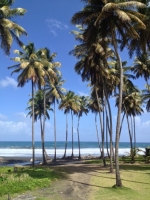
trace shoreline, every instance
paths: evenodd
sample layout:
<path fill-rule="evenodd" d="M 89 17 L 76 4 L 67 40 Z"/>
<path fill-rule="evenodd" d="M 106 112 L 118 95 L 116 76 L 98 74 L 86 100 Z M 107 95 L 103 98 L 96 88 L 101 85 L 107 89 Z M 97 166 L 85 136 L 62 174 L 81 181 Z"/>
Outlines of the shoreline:
<path fill-rule="evenodd" d="M 0 158 L 0 167 L 7 166 L 12 166 L 16 164 L 20 165 L 24 165 L 24 166 L 28 165 L 32 165 L 31 158 L 32 157 L 16 157 L 18 156 L 14 157 L 2 156 Z M 57 158 L 56 161 L 53 162 L 52 159 L 53 158 L 47 159 L 47 164 L 50 165 L 55 165 L 71 163 L 81 163 L 86 160 L 98 159 L 101 157 L 97 156 L 87 155 L 89 156 L 82 156 L 81 159 L 77 159 L 79 158 L 76 156 L 73 157 L 75 158 L 71 158 L 69 155 L 68 157 L 63 159 L 64 158 Z M 35 157 L 35 164 L 37 165 L 41 163 L 42 163 L 42 157 Z"/>
<path fill-rule="evenodd" d="M 1 156 L 0 159 L 0 167 L 5 166 L 11 166 L 11 165 L 13 166 L 15 164 L 27 165 L 31 165 L 31 161 L 30 163 L 31 158 L 29 157 L 9 157 L 5 156 L 7 157 Z M 42 158 L 40 157 L 36 158 L 35 157 L 35 162 L 39 162 L 38 163 L 42 161 Z"/>

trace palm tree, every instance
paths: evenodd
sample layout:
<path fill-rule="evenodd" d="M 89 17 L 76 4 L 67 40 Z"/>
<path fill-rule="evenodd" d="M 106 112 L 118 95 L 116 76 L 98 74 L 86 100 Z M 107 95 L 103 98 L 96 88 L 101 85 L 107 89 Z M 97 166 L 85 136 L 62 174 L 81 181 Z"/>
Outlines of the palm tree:
<path fill-rule="evenodd" d="M 56 116 L 55 105 L 56 101 L 58 103 L 60 98 L 61 99 L 62 99 L 65 92 L 66 92 L 65 88 L 62 88 L 63 83 L 64 85 L 65 80 L 62 80 L 62 76 L 58 76 L 56 80 L 54 82 L 50 80 L 49 79 L 46 83 L 45 89 L 46 93 L 46 95 L 54 105 L 54 147 L 55 145 L 54 159 L 53 159 L 55 162 L 56 158 Z"/>
<path fill-rule="evenodd" d="M 143 54 L 145 53 L 142 54 L 139 56 L 135 58 L 133 65 L 135 65 L 131 68 L 131 72 L 132 70 L 135 75 L 137 77 L 135 78 L 144 77 L 145 80 L 148 86 L 148 82 L 150 75 L 150 54 L 148 53 Z"/>
<path fill-rule="evenodd" d="M 72 23 L 85 25 L 86 29 L 84 33 L 84 41 L 88 41 L 91 45 L 95 39 L 95 38 L 100 37 L 107 37 L 111 38 L 111 42 L 114 48 L 114 50 L 117 60 L 119 68 L 120 75 L 119 98 L 119 102 L 117 118 L 116 131 L 116 146 L 115 150 L 116 172 L 116 186 L 121 187 L 122 185 L 119 169 L 118 154 L 119 141 L 120 121 L 122 101 L 122 89 L 123 85 L 122 66 L 121 59 L 117 48 L 118 44 L 118 35 L 122 41 L 123 47 L 126 46 L 128 41 L 126 36 L 129 36 L 130 38 L 134 38 L 138 39 L 139 36 L 134 27 L 135 24 L 141 28 L 145 29 L 145 25 L 142 21 L 143 14 L 139 16 L 135 8 L 142 8 L 146 6 L 139 2 L 135 1 L 131 1 L 127 2 L 123 1 L 117 2 L 119 1 L 101 1 L 89 0 L 87 5 L 85 7 L 81 12 L 75 14 L 72 19 Z M 134 5 L 134 10 L 133 8 Z"/>
<path fill-rule="evenodd" d="M 74 92 L 70 91 L 68 91 L 64 96 L 61 101 L 59 107 L 59 109 L 63 109 L 65 110 L 66 118 L 66 137 L 65 150 L 63 158 L 67 157 L 66 156 L 67 143 L 68 135 L 68 128 L 67 115 L 70 111 L 71 112 L 72 124 L 72 153 L 71 155 L 72 159 L 74 155 L 73 151 L 74 147 L 73 143 L 74 145 L 73 136 L 73 114 L 77 114 L 79 112 L 80 106 L 79 101 L 79 97 L 77 95 L 76 96 Z"/>
<path fill-rule="evenodd" d="M 38 90 L 35 95 L 34 100 L 34 115 L 35 115 L 34 117 L 35 121 L 40 120 L 41 133 L 42 149 L 43 160 L 43 164 L 46 164 L 45 151 L 44 134 L 45 133 L 44 128 L 45 121 L 46 119 L 50 119 L 50 117 L 48 111 L 53 110 L 50 108 L 50 104 L 49 99 L 46 99 L 45 106 L 44 105 L 44 91 L 42 90 Z M 32 116 L 32 99 L 30 99 L 28 103 L 29 105 L 26 110 L 29 110 L 29 113 L 28 112 L 27 116 L 30 115 L 31 118 Z M 43 124 L 42 122 L 43 120 Z"/>
<path fill-rule="evenodd" d="M 91 97 L 88 102 L 88 109 L 93 113 L 95 113 L 95 123 L 97 136 L 98 144 L 100 152 L 100 156 L 102 156 L 102 151 L 100 143 L 98 131 L 97 124 L 97 114 L 99 111 L 97 100 L 93 97 Z M 102 106 L 101 109 L 100 111 L 102 111 Z"/>
<path fill-rule="evenodd" d="M 79 130 L 79 126 L 80 116 L 81 118 L 84 112 L 87 116 L 88 111 L 87 107 L 88 103 L 87 105 L 88 99 L 88 98 L 84 96 L 80 96 L 82 97 L 79 97 L 79 111 L 77 112 L 78 118 L 78 123 L 77 130 L 78 136 L 78 140 L 79 154 L 78 158 L 81 159 L 80 147 L 80 143 Z"/>
<path fill-rule="evenodd" d="M 19 64 L 9 67 L 7 68 L 9 69 L 16 68 L 11 74 L 20 72 L 20 74 L 17 79 L 18 81 L 18 86 L 22 87 L 30 80 L 31 80 L 32 88 L 32 103 L 33 101 L 32 108 L 32 149 L 32 155 L 33 159 L 32 166 L 34 167 L 35 156 L 34 141 L 34 120 L 35 122 L 34 116 L 35 118 L 34 109 L 34 86 L 35 88 L 36 84 L 43 85 L 45 84 L 44 77 L 46 73 L 47 72 L 43 69 L 45 65 L 41 63 L 36 54 L 36 49 L 35 51 L 34 43 L 30 43 L 26 46 L 22 46 L 23 52 L 17 50 L 13 51 L 19 55 L 19 57 L 12 58 L 15 62 L 19 62 Z"/>
<path fill-rule="evenodd" d="M 18 46 L 22 46 L 23 44 L 19 39 L 20 36 L 23 35 L 27 35 L 26 31 L 20 26 L 16 23 L 10 20 L 14 17 L 18 16 L 22 16 L 25 14 L 26 10 L 22 8 L 16 8 L 12 9 L 9 7 L 13 4 L 13 0 L 6 0 L 0 2 L 0 41 L 1 39 L 0 45 L 2 49 L 6 55 L 9 55 L 11 46 L 13 41 L 13 39 L 20 45 Z"/>
<path fill-rule="evenodd" d="M 149 93 L 150 89 L 150 85 L 146 85 L 146 89 L 142 90 L 142 95 L 143 93 L 142 97 L 143 95 L 143 99 L 142 99 L 145 104 L 146 102 L 146 109 L 149 113 L 150 111 L 150 91 Z"/>
<path fill-rule="evenodd" d="M 138 13 L 139 16 L 143 16 L 143 22 L 146 26 L 146 29 L 140 29 L 140 27 L 137 31 L 139 36 L 139 39 L 137 40 L 133 38 L 129 38 L 129 55 L 131 58 L 134 54 L 135 53 L 138 57 L 142 54 L 146 54 L 150 49 L 150 35 L 149 31 L 150 27 L 150 20 L 149 22 L 150 13 L 149 0 L 143 0 L 139 2 L 146 4 L 145 5 L 147 6 L 144 8 L 139 8 L 137 9 Z"/>

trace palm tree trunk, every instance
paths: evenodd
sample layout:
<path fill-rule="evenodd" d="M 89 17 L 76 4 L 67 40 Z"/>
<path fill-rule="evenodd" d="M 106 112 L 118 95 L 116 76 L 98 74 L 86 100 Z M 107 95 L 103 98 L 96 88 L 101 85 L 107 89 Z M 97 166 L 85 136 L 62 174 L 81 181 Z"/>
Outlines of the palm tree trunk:
<path fill-rule="evenodd" d="M 136 149 L 136 137 L 135 124 L 135 116 L 133 117 L 134 123 L 134 149 Z"/>
<path fill-rule="evenodd" d="M 100 107 L 98 98 L 97 89 L 95 88 L 96 97 L 98 106 L 98 108 L 99 112 L 98 110 L 100 122 L 101 134 L 101 138 L 103 138 L 103 127 L 104 129 L 102 122 L 100 110 Z M 104 166 L 106 166 L 105 159 L 104 161 L 104 157 L 103 146 L 102 149 L 101 155 L 103 162 Z"/>
<path fill-rule="evenodd" d="M 63 158 L 66 158 L 66 153 L 67 147 L 68 133 L 68 115 L 67 117 L 68 114 L 66 112 L 66 139 L 65 146 L 65 150 Z"/>
<path fill-rule="evenodd" d="M 42 149 L 42 158 L 44 165 L 45 163 L 45 159 L 44 146 L 43 133 L 42 121 L 42 117 L 40 115 L 40 123 L 41 131 L 41 135 Z"/>
<path fill-rule="evenodd" d="M 110 158 L 110 156 L 108 148 L 109 148 L 108 145 L 108 131 L 109 125 L 108 116 L 105 118 L 107 118 L 106 123 L 106 145 L 108 158 Z"/>
<path fill-rule="evenodd" d="M 104 153 L 104 149 L 105 135 L 105 113 L 104 109 L 105 105 L 103 105 L 103 126 L 102 139 L 102 150 L 103 156 L 102 154 L 103 159 L 103 163 L 105 167 L 106 166 L 106 162 Z"/>
<path fill-rule="evenodd" d="M 79 130 L 79 123 L 80 117 L 78 117 L 78 124 L 77 128 L 78 138 L 78 142 L 79 154 L 78 158 L 81 159 L 80 147 L 80 143 Z"/>
<path fill-rule="evenodd" d="M 112 28 L 111 33 L 112 37 L 112 41 L 116 55 L 117 59 L 120 72 L 120 76 L 119 93 L 119 100 L 118 109 L 117 118 L 116 131 L 115 148 L 115 159 L 116 175 L 116 186 L 118 187 L 122 187 L 122 182 L 120 177 L 119 162 L 119 157 L 118 153 L 119 147 L 119 140 L 120 126 L 120 122 L 122 106 L 122 95 L 123 79 L 123 72 L 121 60 L 117 49 L 117 43 L 115 37 L 115 32 Z"/>
<path fill-rule="evenodd" d="M 73 134 L 73 112 L 71 110 L 72 122 L 72 154 L 71 156 L 73 159 L 74 155 L 73 151 L 74 147 Z"/>
<path fill-rule="evenodd" d="M 126 113 L 127 122 L 128 126 L 129 137 L 130 139 L 130 143 L 131 151 L 133 149 L 132 140 L 132 136 L 131 132 L 130 127 L 128 116 Z"/>
<path fill-rule="evenodd" d="M 44 86 L 43 95 L 44 99 L 43 97 L 44 103 L 44 110 L 43 123 L 42 138 L 42 146 L 43 160 L 43 164 L 46 164 L 46 158 L 45 155 L 46 157 L 45 152 L 46 152 L 45 149 L 45 127 L 46 115 L 45 111 L 46 113 L 46 104 L 45 99 L 46 101 L 45 96 L 45 88 Z"/>
<path fill-rule="evenodd" d="M 131 118 L 131 126 L 130 127 L 131 127 L 131 135 L 133 140 L 133 129 L 134 127 L 133 127 L 133 119 L 132 119 L 132 116 L 129 117 Z M 132 143 L 132 144 L 134 144 Z M 132 146 L 133 146 L 133 145 Z"/>
<path fill-rule="evenodd" d="M 55 150 L 54 155 L 54 161 L 56 161 L 56 116 L 55 103 L 55 99 L 54 102 L 54 146 Z"/>
<path fill-rule="evenodd" d="M 35 147 L 34 144 L 35 146 L 34 141 L 34 120 L 35 122 L 34 115 L 34 83 L 32 79 L 32 167 L 36 166 L 35 165 Z"/>
<path fill-rule="evenodd" d="M 113 133 L 112 120 L 112 114 L 110 104 L 106 90 L 105 85 L 104 87 L 104 93 L 105 95 L 108 108 L 109 115 L 110 127 L 108 127 L 109 131 L 110 139 L 110 173 L 113 173 L 114 171 L 113 162 L 113 158 L 112 158 L 114 154 L 113 151 L 114 151 L 112 137 L 113 137 Z M 107 111 L 107 107 L 106 110 L 106 114 L 108 117 Z M 109 126 L 109 123 L 108 124 Z"/>
<path fill-rule="evenodd" d="M 95 123 L 97 136 L 98 144 L 100 152 L 100 157 L 102 154 L 102 152 L 100 144 L 98 131 L 97 122 L 97 114 L 95 114 Z"/>
<path fill-rule="evenodd" d="M 123 116 L 121 122 L 120 128 L 119 137 L 119 139 L 121 134 L 122 128 L 122 127 L 125 115 L 125 111 L 123 114 Z"/>
<path fill-rule="evenodd" d="M 124 105 L 126 116 L 128 127 L 129 136 L 130 140 L 130 144 L 131 152 L 133 149 L 132 140 L 132 136 L 130 128 L 130 125 L 127 112 L 125 105 Z"/>

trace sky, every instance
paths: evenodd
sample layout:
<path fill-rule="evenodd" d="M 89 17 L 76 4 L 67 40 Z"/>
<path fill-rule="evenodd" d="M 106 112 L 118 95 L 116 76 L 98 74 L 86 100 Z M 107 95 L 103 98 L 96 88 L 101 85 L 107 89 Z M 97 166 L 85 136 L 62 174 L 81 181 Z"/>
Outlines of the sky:
<path fill-rule="evenodd" d="M 24 28 L 28 34 L 28 36 L 21 36 L 20 38 L 26 46 L 30 42 L 34 43 L 37 50 L 41 48 L 48 47 L 52 53 L 58 53 L 54 61 L 61 62 L 61 70 L 63 78 L 66 81 L 64 85 L 65 88 L 74 92 L 78 95 L 89 95 L 90 90 L 87 87 L 87 83 L 82 81 L 80 76 L 75 73 L 74 66 L 77 61 L 75 57 L 69 55 L 69 51 L 71 51 L 77 43 L 70 31 L 76 29 L 74 25 L 71 24 L 71 19 L 74 14 L 82 9 L 84 5 L 80 0 L 73 0 L 75 1 L 65 0 L 62 1 L 58 0 L 16 0 L 12 7 L 17 8 L 21 7 L 27 10 L 27 11 L 23 17 L 15 17 L 13 20 Z M 10 59 L 16 56 L 13 52 L 15 49 L 21 50 L 19 46 L 14 41 L 9 56 L 6 56 L 0 48 L 0 69 L 1 67 L 0 79 L 0 141 L 31 141 L 31 121 L 30 117 L 27 117 L 27 103 L 31 94 L 31 83 L 30 81 L 22 88 L 17 87 L 17 78 L 18 74 L 13 74 L 11 77 L 11 70 L 6 69 L 16 63 Z M 95 118 L 94 114 L 90 113 L 86 116 L 84 114 L 80 121 L 80 133 L 81 141 L 97 141 L 95 123 Z M 144 113 L 140 116 L 136 116 L 136 126 L 137 142 L 150 142 L 150 114 L 146 112 L 144 107 Z M 63 112 L 57 109 L 56 110 L 57 141 L 65 141 L 66 122 L 66 118 Z M 46 121 L 45 141 L 54 141 L 53 126 L 54 123 L 52 111 L 50 114 L 50 120 Z M 115 134 L 117 110 L 115 106 L 115 99 L 111 99 L 111 104 L 113 119 L 113 138 L 115 141 Z M 125 120 L 121 136 L 120 141 L 125 142 L 129 141 L 127 126 Z M 39 122 L 35 122 L 35 141 L 40 141 L 40 126 Z M 123 51 L 121 54 L 122 61 L 127 60 L 129 65 L 133 63 L 128 57 L 127 52 Z M 77 141 L 77 117 L 74 117 L 74 140 Z M 139 79 L 135 83 L 140 89 L 144 88 L 145 83 L 143 79 Z M 68 118 L 69 124 L 69 140 L 71 140 L 71 118 L 70 114 Z M 97 119 L 98 127 L 99 125 L 99 120 Z"/>

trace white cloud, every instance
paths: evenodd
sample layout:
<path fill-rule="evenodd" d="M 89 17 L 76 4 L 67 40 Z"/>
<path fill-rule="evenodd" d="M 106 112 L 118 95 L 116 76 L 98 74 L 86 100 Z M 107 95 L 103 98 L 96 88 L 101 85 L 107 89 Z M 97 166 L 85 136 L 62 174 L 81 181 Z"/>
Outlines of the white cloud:
<path fill-rule="evenodd" d="M 142 125 L 143 128 L 147 128 L 150 127 L 150 121 L 145 121 L 147 122 L 143 122 Z"/>
<path fill-rule="evenodd" d="M 17 86 L 17 81 L 14 81 L 16 80 L 7 76 L 5 79 L 1 79 L 0 82 L 0 86 L 6 88 L 4 87 L 12 86 L 16 88 Z"/>
<path fill-rule="evenodd" d="M 19 112 L 21 113 L 16 113 L 14 114 L 22 117 L 25 118 L 27 117 L 27 114 L 23 112 Z"/>
<path fill-rule="evenodd" d="M 26 123 L 24 122 L 17 122 L 9 121 L 3 122 L 5 121 L 0 121 L 0 128 L 1 132 L 0 133 L 3 134 L 12 134 L 23 133 L 26 129 L 27 131 L 28 127 Z"/>
<path fill-rule="evenodd" d="M 78 91 L 79 95 L 82 96 L 90 96 L 86 93 Z"/>
<path fill-rule="evenodd" d="M 4 114 L 3 116 L 0 112 L 0 119 L 5 120 L 3 119 L 7 119 L 7 118 Z"/>
<path fill-rule="evenodd" d="M 51 33 L 55 36 L 57 36 L 57 34 L 55 30 L 50 30 Z"/>
<path fill-rule="evenodd" d="M 49 29 L 51 33 L 55 36 L 57 35 L 57 30 L 63 30 L 68 29 L 68 26 L 65 24 L 64 24 L 61 22 L 55 19 L 47 19 L 46 22 Z"/>

